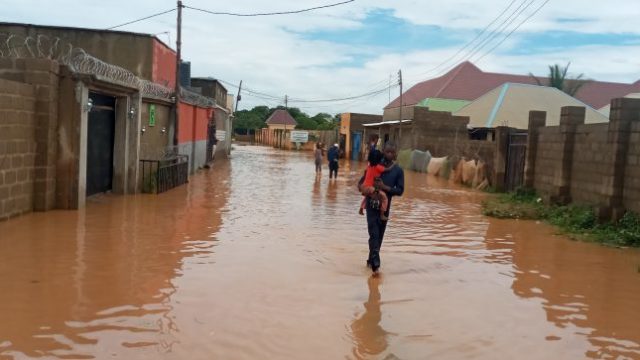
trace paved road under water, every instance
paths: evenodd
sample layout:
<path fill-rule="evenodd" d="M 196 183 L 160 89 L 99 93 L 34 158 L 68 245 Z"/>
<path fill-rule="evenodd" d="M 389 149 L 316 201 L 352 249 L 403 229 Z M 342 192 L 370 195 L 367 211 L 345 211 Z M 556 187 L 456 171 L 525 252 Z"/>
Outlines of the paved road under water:
<path fill-rule="evenodd" d="M 341 178 L 330 183 L 327 170 L 316 180 L 309 155 L 252 147 L 237 147 L 231 161 L 194 177 L 189 185 L 158 196 L 119 197 L 107 196 L 92 199 L 85 211 L 35 213 L 0 224 L 0 358 L 128 359 L 640 359 L 640 251 L 620 250 L 571 241 L 555 235 L 552 228 L 531 222 L 493 220 L 480 216 L 480 195 L 420 174 L 406 173 L 407 189 L 403 198 L 394 200 L 391 222 L 382 252 L 383 265 L 380 277 L 371 277 L 364 263 L 367 253 L 365 220 L 356 213 L 360 199 L 353 186 L 361 170 L 356 164 L 343 164 Z"/>

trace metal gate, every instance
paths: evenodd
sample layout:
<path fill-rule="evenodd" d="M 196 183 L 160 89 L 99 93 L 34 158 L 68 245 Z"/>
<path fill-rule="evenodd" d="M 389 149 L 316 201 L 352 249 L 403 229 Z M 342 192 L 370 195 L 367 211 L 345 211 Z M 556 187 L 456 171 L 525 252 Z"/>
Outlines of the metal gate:
<path fill-rule="evenodd" d="M 189 163 L 189 157 L 185 155 L 177 155 L 161 160 L 140 160 L 142 167 L 142 192 L 147 193 L 154 193 L 159 194 L 184 184 L 188 183 Z"/>
<path fill-rule="evenodd" d="M 86 188 L 86 195 L 88 196 L 109 191 L 112 187 L 114 150 L 115 124 L 115 98 L 94 93 L 89 93 L 93 104 L 88 116 L 87 153 Z"/>
<path fill-rule="evenodd" d="M 351 138 L 351 147 L 352 145 L 351 154 L 351 159 L 354 160 L 359 160 L 360 158 L 361 147 L 362 139 L 362 133 L 360 132 L 353 132 Z"/>
<path fill-rule="evenodd" d="M 527 132 L 516 132 L 509 134 L 509 137 L 505 176 L 505 191 L 513 191 L 520 187 L 524 184 L 524 179 L 527 145 Z"/>

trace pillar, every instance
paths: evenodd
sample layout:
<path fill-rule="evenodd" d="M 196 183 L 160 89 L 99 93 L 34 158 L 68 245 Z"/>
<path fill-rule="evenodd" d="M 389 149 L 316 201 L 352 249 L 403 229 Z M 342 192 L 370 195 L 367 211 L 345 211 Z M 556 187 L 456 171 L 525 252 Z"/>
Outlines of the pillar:
<path fill-rule="evenodd" d="M 134 109 L 134 114 L 129 114 L 127 123 L 128 131 L 128 146 L 127 167 L 127 182 L 125 190 L 127 194 L 134 194 L 138 193 L 138 187 L 140 167 L 139 167 L 141 143 L 141 120 L 142 98 L 139 93 L 129 97 L 130 104 L 130 108 Z"/>
<path fill-rule="evenodd" d="M 527 147 L 525 171 L 524 186 L 530 189 L 534 188 L 535 174 L 535 163 L 537 155 L 539 134 L 539 129 L 545 126 L 546 122 L 546 111 L 529 111 L 529 119 L 527 143 Z"/>
<path fill-rule="evenodd" d="M 558 204 L 567 204 L 571 202 L 571 179 L 576 129 L 578 125 L 584 124 L 586 111 L 585 107 L 569 106 L 561 108 L 561 115 L 559 128 L 560 134 L 561 149 L 559 155 L 559 159 L 554 174 L 552 189 L 549 195 L 549 201 Z"/>
<path fill-rule="evenodd" d="M 603 187 L 601 192 L 603 196 L 602 202 L 598 209 L 598 215 L 601 220 L 617 220 L 621 218 L 625 211 L 623 206 L 624 184 L 627 155 L 629 146 L 631 123 L 640 121 L 640 99 L 622 98 L 612 99 L 611 106 L 610 121 L 608 131 L 608 142 L 610 145 L 610 152 L 606 155 L 610 156 L 603 170 L 604 175 L 603 179 Z"/>

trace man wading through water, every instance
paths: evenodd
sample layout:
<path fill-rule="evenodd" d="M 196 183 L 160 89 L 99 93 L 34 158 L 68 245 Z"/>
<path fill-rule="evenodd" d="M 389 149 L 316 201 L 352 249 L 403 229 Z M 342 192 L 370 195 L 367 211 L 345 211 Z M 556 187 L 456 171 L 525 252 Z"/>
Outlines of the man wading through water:
<path fill-rule="evenodd" d="M 375 186 L 386 193 L 388 200 L 387 209 L 385 213 L 387 219 L 390 213 L 392 198 L 395 196 L 401 196 L 404 191 L 404 173 L 402 168 L 395 162 L 397 157 L 397 150 L 394 143 L 388 142 L 384 147 L 384 166 L 389 169 L 383 173 L 375 182 Z M 382 221 L 378 202 L 372 202 L 369 196 L 366 200 L 366 216 L 368 228 L 369 240 L 369 254 L 366 264 L 376 273 L 381 265 L 380 254 L 379 254 L 388 221 Z M 364 180 L 364 175 L 358 183 L 359 189 L 362 193 L 362 187 Z"/>

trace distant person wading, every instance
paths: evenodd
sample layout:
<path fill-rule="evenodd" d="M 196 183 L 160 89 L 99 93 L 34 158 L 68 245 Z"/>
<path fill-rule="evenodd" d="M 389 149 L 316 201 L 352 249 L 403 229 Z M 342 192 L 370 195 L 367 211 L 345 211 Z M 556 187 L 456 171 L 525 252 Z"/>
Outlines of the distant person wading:
<path fill-rule="evenodd" d="M 339 163 L 339 149 L 338 144 L 334 144 L 329 150 L 327 155 L 328 163 L 329 161 L 330 179 L 331 179 L 338 176 Z"/>
<path fill-rule="evenodd" d="M 323 144 L 319 142 L 316 144 L 315 155 L 315 166 L 316 174 L 320 174 L 322 170 L 323 150 Z"/>

